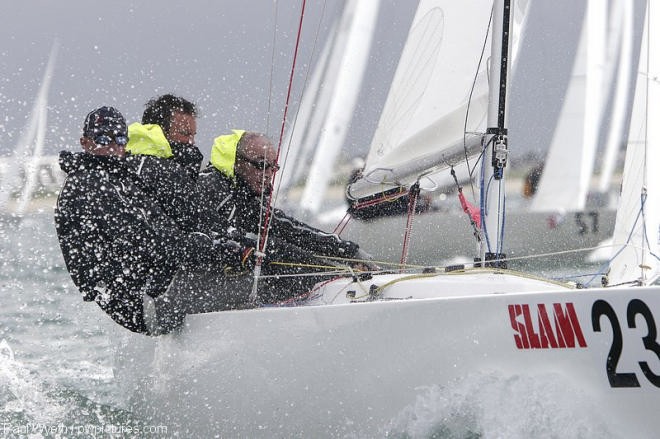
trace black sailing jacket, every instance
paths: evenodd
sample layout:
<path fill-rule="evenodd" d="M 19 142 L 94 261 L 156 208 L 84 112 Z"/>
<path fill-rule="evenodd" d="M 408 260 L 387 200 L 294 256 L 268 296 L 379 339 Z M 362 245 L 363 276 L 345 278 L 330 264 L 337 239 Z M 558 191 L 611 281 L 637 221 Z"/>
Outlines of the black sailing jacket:
<path fill-rule="evenodd" d="M 154 156 L 137 154 L 139 155 L 127 155 L 126 160 L 127 168 L 132 175 L 134 180 L 152 199 L 158 203 L 166 215 L 175 220 L 179 228 L 186 231 L 202 231 L 202 224 L 211 224 L 213 219 L 200 220 L 200 216 L 211 213 L 198 192 L 196 179 L 190 178 L 190 169 L 185 168 L 175 160 Z"/>
<path fill-rule="evenodd" d="M 169 141 L 173 155 L 172 160 L 182 166 L 188 176 L 191 180 L 196 181 L 198 175 L 201 169 L 201 164 L 203 160 L 203 155 L 196 145 L 185 143 L 173 142 Z"/>
<path fill-rule="evenodd" d="M 260 216 L 266 210 L 261 207 L 260 198 L 238 176 L 234 182 L 210 164 L 200 175 L 198 179 L 198 185 L 206 203 L 214 209 L 226 223 L 235 228 L 243 236 L 259 236 Z M 270 227 L 269 238 L 276 242 L 283 242 L 311 253 L 326 256 L 351 258 L 355 256 L 358 250 L 358 245 L 350 241 L 343 240 L 335 234 L 325 232 L 286 215 L 281 209 L 274 209 L 270 221 Z"/>
<path fill-rule="evenodd" d="M 221 258 L 215 250 L 209 237 L 200 233 L 188 233 L 181 230 L 146 193 L 134 184 L 123 159 L 62 151 L 60 155 L 60 167 L 68 175 L 56 204 L 55 219 L 59 242 L 67 268 L 75 284 L 85 296 L 86 300 L 94 300 L 118 323 L 135 332 L 145 332 L 142 307 L 144 293 L 156 297 L 164 291 L 179 267 L 217 263 Z"/>

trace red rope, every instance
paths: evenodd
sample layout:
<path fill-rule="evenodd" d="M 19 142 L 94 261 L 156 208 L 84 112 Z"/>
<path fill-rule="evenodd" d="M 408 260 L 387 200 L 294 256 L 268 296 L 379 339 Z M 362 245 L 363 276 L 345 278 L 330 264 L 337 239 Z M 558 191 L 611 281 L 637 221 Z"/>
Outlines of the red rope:
<path fill-rule="evenodd" d="M 279 159 L 284 136 L 287 117 L 294 77 L 296 64 L 301 37 L 306 0 L 302 0 L 302 3 L 299 24 L 294 52 L 285 104 L 277 150 L 276 159 L 276 163 L 279 163 Z M 271 191 L 267 205 L 262 232 L 262 238 L 259 244 L 261 254 L 263 254 L 266 242 L 269 226 L 270 217 L 272 208 L 273 191 Z M 271 182 L 272 186 L 275 181 L 276 172 L 273 172 Z M 260 264 L 262 256 L 260 255 L 257 263 Z"/>
<path fill-rule="evenodd" d="M 351 213 L 347 211 L 343 218 L 335 228 L 333 232 L 334 234 L 341 235 L 341 234 L 350 221 L 351 217 Z"/>
<path fill-rule="evenodd" d="M 407 262 L 409 247 L 412 231 L 412 226 L 418 198 L 420 192 L 419 185 L 416 184 L 411 187 L 409 193 L 408 213 L 406 227 L 402 249 L 402 253 L 400 262 L 401 268 L 403 271 Z"/>
<path fill-rule="evenodd" d="M 390 202 L 395 200 L 407 194 L 406 192 L 402 192 L 392 195 L 385 195 L 381 197 L 370 200 L 357 203 L 352 205 L 352 209 L 356 211 L 375 205 L 377 205 L 386 202 Z M 340 221 L 332 232 L 340 236 L 352 218 L 349 210 L 345 215 Z"/>
<path fill-rule="evenodd" d="M 402 192 L 395 194 L 385 195 L 381 197 L 370 200 L 357 203 L 354 204 L 353 207 L 354 210 L 358 210 L 375 205 L 387 202 L 393 201 L 406 195 L 408 192 Z"/>

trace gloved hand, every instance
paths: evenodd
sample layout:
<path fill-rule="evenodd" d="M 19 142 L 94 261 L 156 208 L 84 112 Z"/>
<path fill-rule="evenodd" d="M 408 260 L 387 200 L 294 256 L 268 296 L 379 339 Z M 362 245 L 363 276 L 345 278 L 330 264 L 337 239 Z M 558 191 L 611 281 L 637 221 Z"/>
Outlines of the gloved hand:
<path fill-rule="evenodd" d="M 361 248 L 359 248 L 353 258 L 360 260 L 353 263 L 355 268 L 365 271 L 376 271 L 381 270 L 379 266 L 373 262 L 373 256 L 372 256 Z"/>
<path fill-rule="evenodd" d="M 229 269 L 242 272 L 242 271 L 253 270 L 255 263 L 255 259 L 254 255 L 255 249 L 253 246 L 245 245 L 233 240 L 222 239 L 214 241 L 214 246 L 218 249 L 221 254 L 223 262 Z"/>

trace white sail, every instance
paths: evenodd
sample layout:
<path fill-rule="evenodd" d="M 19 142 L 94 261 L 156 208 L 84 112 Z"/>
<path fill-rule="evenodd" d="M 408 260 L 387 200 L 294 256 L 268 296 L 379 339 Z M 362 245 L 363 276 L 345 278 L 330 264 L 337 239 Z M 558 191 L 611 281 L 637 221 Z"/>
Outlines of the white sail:
<path fill-rule="evenodd" d="M 367 62 L 373 34 L 378 13 L 380 0 L 361 1 L 350 0 L 346 7 L 349 12 L 350 24 L 347 40 L 333 92 L 333 98 L 329 107 L 316 149 L 314 159 L 308 173 L 308 177 L 300 203 L 301 208 L 309 212 L 315 213 L 319 211 L 322 202 L 331 176 L 328 170 L 334 164 L 345 139 L 352 114 L 356 103 Z"/>
<path fill-rule="evenodd" d="M 619 26 L 611 26 L 617 30 L 618 38 L 611 43 L 618 43 L 618 71 L 616 76 L 612 117 L 607 137 L 607 141 L 602 163 L 598 187 L 599 192 L 604 193 L 609 191 L 619 151 L 621 151 L 625 141 L 625 130 L 631 110 L 630 99 L 630 85 L 632 77 L 633 55 L 633 10 L 634 4 L 631 0 L 623 2 L 616 2 L 612 5 L 613 10 L 610 16 Z"/>
<path fill-rule="evenodd" d="M 39 162 L 42 155 L 47 125 L 47 110 L 48 94 L 53 74 L 59 43 L 55 41 L 51 49 L 48 61 L 37 97 L 33 106 L 28 123 L 14 149 L 11 160 L 14 164 L 9 166 L 8 171 L 2 184 L 3 188 L 0 192 L 0 210 L 5 209 L 13 190 L 21 186 L 19 169 L 25 169 L 25 181 L 20 191 L 20 196 L 14 213 L 20 215 L 25 211 L 37 183 L 37 172 L 39 168 Z"/>
<path fill-rule="evenodd" d="M 344 48 L 346 36 L 336 31 L 339 23 L 335 22 L 330 32 L 330 37 L 327 41 L 314 68 L 310 81 L 303 91 L 300 105 L 293 123 L 287 130 L 283 144 L 284 152 L 279 161 L 283 164 L 282 171 L 277 174 L 275 187 L 277 187 L 279 192 L 285 193 L 302 178 L 309 167 L 315 146 L 331 99 L 340 58 L 344 51 L 332 48 Z"/>
<path fill-rule="evenodd" d="M 660 70 L 660 5 L 649 1 L 647 7 L 647 16 L 645 34 L 640 55 L 640 64 L 628 142 L 622 187 L 613 240 L 613 259 L 610 265 L 609 281 L 610 285 L 629 283 L 647 284 L 658 278 L 660 266 L 659 260 L 660 232 L 660 173 L 656 171 L 660 158 L 660 87 L 658 80 Z"/>
<path fill-rule="evenodd" d="M 488 33 L 492 2 L 479 1 L 421 0 L 418 7 L 367 157 L 363 179 L 350 186 L 349 193 L 354 198 L 368 196 L 390 188 L 410 185 L 432 170 L 439 169 L 464 161 L 466 153 L 473 155 L 481 150 L 481 135 L 485 132 L 489 89 L 487 71 L 490 42 Z M 528 2 L 515 2 L 512 48 L 514 60 Z M 428 175 L 419 182 L 428 189 L 439 183 Z"/>
<path fill-rule="evenodd" d="M 605 104 L 603 73 L 605 61 L 605 32 L 607 20 L 606 3 L 599 0 L 589 0 L 583 22 L 582 31 L 569 84 L 560 115 L 545 162 L 541 180 L 530 209 L 536 212 L 559 212 L 580 210 L 584 209 L 594 166 L 595 153 L 597 148 L 603 108 Z"/>

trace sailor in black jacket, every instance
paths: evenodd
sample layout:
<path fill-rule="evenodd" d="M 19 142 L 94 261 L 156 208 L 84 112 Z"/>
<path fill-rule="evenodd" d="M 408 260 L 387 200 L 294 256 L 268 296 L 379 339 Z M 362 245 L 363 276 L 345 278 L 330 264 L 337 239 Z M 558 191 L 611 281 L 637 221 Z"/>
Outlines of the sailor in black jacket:
<path fill-rule="evenodd" d="M 133 123 L 128 127 L 129 141 L 126 147 L 126 167 L 132 175 L 134 180 L 163 210 L 168 216 L 175 220 L 180 228 L 187 231 L 199 231 L 199 223 L 198 216 L 204 213 L 202 201 L 198 195 L 196 178 L 192 179 L 188 170 L 174 159 L 173 151 L 160 126 L 155 124 L 147 124 Z"/>
<path fill-rule="evenodd" d="M 134 176 L 134 180 L 158 203 L 167 215 L 174 219 L 183 230 L 191 231 L 199 230 L 198 217 L 205 211 L 198 209 L 203 203 L 197 198 L 196 182 L 203 156 L 195 144 L 197 108 L 195 104 L 181 97 L 167 94 L 149 101 L 143 114 L 141 123 L 133 123 L 128 128 L 129 142 L 126 146 L 128 168 Z"/>
<path fill-rule="evenodd" d="M 249 250 L 257 245 L 253 235 L 236 233 L 236 219 L 225 215 L 214 208 L 214 203 L 210 202 L 215 195 L 209 196 L 174 158 L 173 150 L 160 125 L 134 123 L 127 127 L 130 139 L 126 149 L 129 153 L 126 158 L 127 166 L 135 181 L 154 201 L 158 203 L 165 213 L 174 220 L 181 229 L 189 231 L 200 231 L 214 237 L 220 237 L 231 240 L 237 240 L 241 253 L 247 252 L 247 258 L 244 262 L 248 268 L 255 259 L 255 253 Z M 308 264 L 319 264 L 312 254 L 286 242 L 279 242 L 279 236 L 272 239 L 279 244 L 270 246 L 264 274 L 298 274 L 306 270 L 300 268 L 274 269 L 270 262 L 293 261 Z M 283 279 L 270 279 L 261 283 L 259 298 L 261 302 L 270 303 L 290 298 L 301 293 L 300 289 L 289 289 L 291 279 L 287 279 L 286 285 L 282 288 Z M 303 288 L 306 292 L 318 279 L 308 278 Z M 241 196 L 241 200 L 258 202 L 253 196 L 245 196 Z M 248 212 L 248 206 L 241 211 Z M 239 224 L 239 228 L 243 229 L 243 224 Z M 292 225 L 295 220 L 289 219 Z M 259 226 L 253 223 L 255 229 Z"/>
<path fill-rule="evenodd" d="M 85 300 L 93 300 L 118 323 L 132 331 L 157 333 L 166 331 L 180 323 L 183 314 L 187 313 L 247 306 L 248 289 L 219 292 L 215 286 L 202 285 L 202 278 L 222 283 L 216 275 L 227 262 L 234 266 L 241 259 L 233 249 L 227 250 L 224 243 L 214 243 L 210 237 L 202 233 L 182 231 L 140 187 L 135 184 L 125 166 L 124 147 L 128 140 L 124 117 L 113 107 L 101 107 L 87 116 L 81 141 L 84 153 L 61 152 L 60 164 L 67 177 L 57 202 L 55 216 L 58 238 L 67 268 L 74 282 L 85 296 Z M 145 321 L 143 307 L 146 298 L 155 298 L 158 321 L 150 330 Z M 196 286 L 186 291 L 192 283 Z"/>
<path fill-rule="evenodd" d="M 203 155 L 195 145 L 196 123 L 197 109 L 195 104 L 181 97 L 167 94 L 149 101 L 142 117 L 142 123 L 133 123 L 128 128 L 129 141 L 126 147 L 126 156 L 127 168 L 140 188 L 145 191 L 183 231 L 200 231 L 214 236 L 219 235 L 225 236 L 230 224 L 214 210 L 210 208 L 197 187 L 197 180 Z"/>
<path fill-rule="evenodd" d="M 142 124 L 151 124 L 160 126 L 171 148 L 172 160 L 180 165 L 188 174 L 191 179 L 196 180 L 201 167 L 203 155 L 195 145 L 195 138 L 197 130 L 197 124 L 196 120 L 198 112 L 196 105 L 192 102 L 182 97 L 170 94 L 166 94 L 148 101 L 142 117 Z"/>
<path fill-rule="evenodd" d="M 228 233 L 237 239 L 257 239 L 266 213 L 266 206 L 271 189 L 273 172 L 277 171 L 276 154 L 270 140 L 262 134 L 240 130 L 233 130 L 233 134 L 216 137 L 211 153 L 211 162 L 205 170 L 200 173 L 198 183 L 204 199 L 229 225 Z M 304 223 L 286 214 L 280 209 L 273 209 L 270 218 L 270 224 L 266 254 L 271 261 L 279 261 L 285 263 L 317 265 L 323 262 L 316 256 L 327 256 L 339 258 L 368 258 L 367 254 L 361 251 L 356 243 L 339 238 L 336 234 L 327 233 Z M 284 288 L 284 295 L 291 295 L 291 291 L 307 290 L 322 278 L 315 276 L 300 277 L 292 284 L 290 278 L 283 279 L 271 289 Z M 318 271 L 310 268 L 296 268 L 281 269 L 290 272 Z M 278 266 L 272 265 L 269 270 L 273 275 L 278 273 Z"/>

